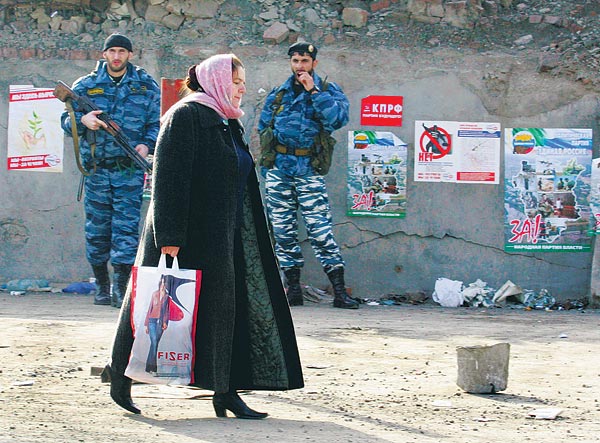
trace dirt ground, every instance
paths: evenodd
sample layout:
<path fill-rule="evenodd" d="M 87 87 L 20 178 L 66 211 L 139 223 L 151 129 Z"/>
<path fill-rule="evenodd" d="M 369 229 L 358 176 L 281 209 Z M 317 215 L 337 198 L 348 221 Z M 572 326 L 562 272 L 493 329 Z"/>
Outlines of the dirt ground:
<path fill-rule="evenodd" d="M 271 415 L 262 422 L 215 418 L 208 391 L 134 384 L 132 394 L 143 415 L 131 415 L 111 402 L 108 385 L 90 371 L 106 364 L 118 313 L 117 309 L 92 305 L 91 296 L 35 293 L 15 297 L 3 292 L 0 296 L 0 442 L 180 442 L 435 442 L 596 442 L 600 433 L 600 328 L 600 311 L 525 311 L 507 308 L 498 309 L 442 308 L 436 305 L 363 306 L 357 311 L 338 310 L 324 303 L 292 308 L 305 377 L 305 389 L 287 392 L 250 392 L 244 396 L 250 406 Z M 458 388 L 456 346 L 487 345 L 500 342 L 511 343 L 508 389 L 497 395 L 472 395 Z M 563 410 L 554 421 L 528 418 L 529 411 L 542 408 L 558 408 Z"/>

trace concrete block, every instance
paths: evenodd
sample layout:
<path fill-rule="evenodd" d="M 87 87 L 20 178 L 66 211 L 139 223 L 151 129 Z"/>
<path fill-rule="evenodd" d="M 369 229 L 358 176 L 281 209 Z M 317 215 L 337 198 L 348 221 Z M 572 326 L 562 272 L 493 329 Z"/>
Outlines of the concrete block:
<path fill-rule="evenodd" d="M 496 343 L 498 344 L 487 346 L 479 346 L 457 347 L 457 354 L 458 372 L 457 385 L 462 389 L 470 393 L 485 394 L 492 394 L 505 390 L 507 386 L 510 348 L 509 343 Z"/>

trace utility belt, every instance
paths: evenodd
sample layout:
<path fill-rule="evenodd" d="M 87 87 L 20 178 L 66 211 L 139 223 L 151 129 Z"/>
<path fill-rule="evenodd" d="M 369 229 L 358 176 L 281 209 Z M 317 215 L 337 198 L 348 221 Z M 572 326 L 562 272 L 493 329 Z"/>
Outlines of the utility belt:
<path fill-rule="evenodd" d="M 93 159 L 85 163 L 85 165 L 88 170 L 93 169 L 95 163 L 96 169 L 118 170 L 125 169 L 130 169 L 135 165 L 132 159 L 126 156 L 118 156 L 116 157 L 112 157 L 97 159 Z"/>
<path fill-rule="evenodd" d="M 289 155 L 293 155 L 301 157 L 306 157 L 311 156 L 313 151 L 312 148 L 293 148 L 289 147 L 279 144 L 278 143 L 275 147 L 276 152 L 283 154 Z"/>

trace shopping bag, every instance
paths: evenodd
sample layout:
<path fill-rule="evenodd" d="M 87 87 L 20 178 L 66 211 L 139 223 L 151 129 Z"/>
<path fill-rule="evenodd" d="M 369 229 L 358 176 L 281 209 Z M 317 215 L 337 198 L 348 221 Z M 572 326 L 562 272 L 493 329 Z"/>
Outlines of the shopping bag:
<path fill-rule="evenodd" d="M 196 310 L 200 294 L 202 274 L 201 270 L 180 270 L 175 256 L 171 270 L 166 267 L 166 256 L 162 254 L 157 267 L 144 266 L 132 267 L 131 321 L 134 340 L 125 376 L 144 383 L 186 385 L 194 382 L 193 378 L 196 319 Z"/>

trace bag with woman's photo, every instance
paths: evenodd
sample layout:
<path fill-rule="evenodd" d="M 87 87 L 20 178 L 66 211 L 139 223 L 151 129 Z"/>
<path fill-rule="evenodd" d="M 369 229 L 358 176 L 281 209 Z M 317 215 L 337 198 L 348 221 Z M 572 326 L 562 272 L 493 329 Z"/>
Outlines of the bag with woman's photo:
<path fill-rule="evenodd" d="M 163 253 L 157 267 L 141 266 L 132 268 L 131 321 L 134 337 L 134 342 L 125 375 L 131 379 L 146 383 L 186 385 L 193 383 L 194 349 L 196 322 L 196 309 L 200 293 L 202 274 L 200 270 L 180 270 L 176 256 L 170 269 L 166 268 L 166 257 Z"/>

